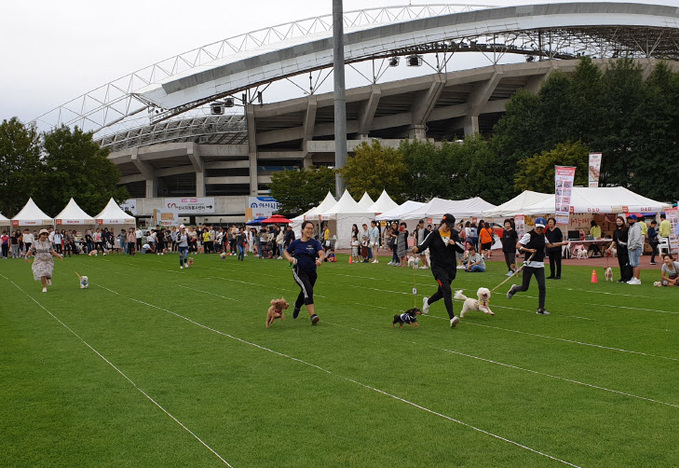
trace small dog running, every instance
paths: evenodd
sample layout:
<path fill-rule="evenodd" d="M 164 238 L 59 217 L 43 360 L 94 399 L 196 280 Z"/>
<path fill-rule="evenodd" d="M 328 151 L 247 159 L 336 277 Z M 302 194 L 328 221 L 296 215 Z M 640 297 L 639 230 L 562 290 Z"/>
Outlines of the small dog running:
<path fill-rule="evenodd" d="M 89 288 L 88 287 L 89 285 L 89 281 L 87 276 L 80 276 L 80 288 L 83 289 Z"/>
<path fill-rule="evenodd" d="M 394 325 L 398 323 L 400 328 L 402 328 L 403 324 L 408 324 L 412 327 L 416 326 L 419 327 L 417 320 L 417 316 L 423 314 L 419 308 L 412 308 L 403 313 L 399 315 L 394 315 L 393 319 L 392 328 L 394 328 Z"/>
<path fill-rule="evenodd" d="M 283 298 L 271 300 L 271 305 L 268 310 L 267 315 L 266 326 L 268 329 L 275 319 L 279 319 L 284 320 L 285 318 L 283 310 L 290 308 L 288 302 Z"/>
<path fill-rule="evenodd" d="M 480 311 L 490 315 L 494 315 L 489 306 L 489 301 L 491 294 L 490 289 L 481 287 L 477 291 L 478 300 L 466 297 L 461 290 L 457 290 L 453 298 L 464 301 L 462 310 L 460 313 L 460 318 L 463 318 L 468 311 L 473 310 Z"/>
<path fill-rule="evenodd" d="M 605 270 L 605 280 L 613 282 L 613 272 L 611 267 L 607 267 Z"/>

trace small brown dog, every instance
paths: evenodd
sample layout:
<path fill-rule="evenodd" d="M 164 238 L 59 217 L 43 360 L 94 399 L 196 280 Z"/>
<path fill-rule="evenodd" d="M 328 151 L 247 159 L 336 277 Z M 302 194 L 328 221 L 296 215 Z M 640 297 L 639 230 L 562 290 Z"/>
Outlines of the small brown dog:
<path fill-rule="evenodd" d="M 284 321 L 285 317 L 283 311 L 289 308 L 288 302 L 283 298 L 271 300 L 271 305 L 267 313 L 267 317 L 266 326 L 268 329 L 274 320 L 279 318 Z"/>

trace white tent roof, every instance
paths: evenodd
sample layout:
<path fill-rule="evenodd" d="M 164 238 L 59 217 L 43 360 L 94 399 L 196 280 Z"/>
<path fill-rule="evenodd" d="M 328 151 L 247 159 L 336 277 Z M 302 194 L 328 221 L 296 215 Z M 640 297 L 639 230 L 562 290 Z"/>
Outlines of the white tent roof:
<path fill-rule="evenodd" d="M 9 226 L 11 221 L 0 213 L 0 226 Z"/>
<path fill-rule="evenodd" d="M 422 206 L 410 212 L 403 214 L 402 219 L 415 219 L 432 218 L 436 222 L 440 221 L 444 214 L 448 213 L 452 214 L 457 218 L 480 216 L 486 211 L 496 207 L 479 197 L 475 197 L 464 200 L 450 200 L 438 198 L 434 198 L 429 202 Z"/>
<path fill-rule="evenodd" d="M 602 187 L 596 188 L 574 187 L 571 198 L 572 213 L 612 213 L 635 212 L 658 212 L 670 208 L 671 204 L 660 202 L 637 194 L 623 187 Z M 555 212 L 555 196 L 551 194 L 550 198 L 524 208 L 522 214 L 549 214 Z"/>
<path fill-rule="evenodd" d="M 494 208 L 487 210 L 483 213 L 483 217 L 493 217 L 510 216 L 518 214 L 524 214 L 525 207 L 550 199 L 552 200 L 552 207 L 554 204 L 554 195 L 550 194 L 530 191 L 526 190 L 510 200 Z"/>
<path fill-rule="evenodd" d="M 376 219 L 382 221 L 396 220 L 400 220 L 404 214 L 412 211 L 424 205 L 426 203 L 414 201 L 409 200 L 398 206 L 390 210 L 382 212 L 383 213 L 377 216 L 376 215 Z"/>
<path fill-rule="evenodd" d="M 326 196 L 322 202 L 318 206 L 311 209 L 303 214 L 305 220 L 315 220 L 319 219 L 321 213 L 329 209 L 337 203 L 337 201 L 329 191 Z"/>
<path fill-rule="evenodd" d="M 366 191 L 363 195 L 362 197 L 359 201 L 358 203 L 360 207 L 368 211 L 371 211 L 371 207 L 374 203 L 374 202 Z"/>
<path fill-rule="evenodd" d="M 348 190 L 346 190 L 338 202 L 332 207 L 324 212 L 320 212 L 321 217 L 324 218 L 328 216 L 331 217 L 338 214 L 373 214 L 373 213 L 361 207 L 353 198 L 349 193 Z"/>
<path fill-rule="evenodd" d="M 372 206 L 368 207 L 369 211 L 379 214 L 395 209 L 399 206 L 396 202 L 395 203 L 384 189 L 379 198 L 374 202 Z"/>
<path fill-rule="evenodd" d="M 95 225 L 95 219 L 82 210 L 72 197 L 65 208 L 54 218 L 57 225 Z"/>
<path fill-rule="evenodd" d="M 28 202 L 16 216 L 12 218 L 12 225 L 17 226 L 35 226 L 50 225 L 54 223 L 53 219 L 46 215 L 35 203 L 30 197 Z"/>
<path fill-rule="evenodd" d="M 116 225 L 125 224 L 123 225 L 135 224 L 135 218 L 124 212 L 115 201 L 112 197 L 105 208 L 97 215 L 95 217 L 97 224 L 118 224 Z"/>

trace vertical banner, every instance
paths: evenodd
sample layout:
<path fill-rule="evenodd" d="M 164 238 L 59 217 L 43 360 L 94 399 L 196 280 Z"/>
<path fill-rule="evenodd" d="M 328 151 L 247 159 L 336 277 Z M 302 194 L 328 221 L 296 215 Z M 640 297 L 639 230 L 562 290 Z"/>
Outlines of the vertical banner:
<path fill-rule="evenodd" d="M 666 218 L 671 224 L 671 228 L 669 240 L 670 246 L 670 251 L 673 251 L 679 248 L 679 207 L 675 207 L 665 210 Z"/>
<path fill-rule="evenodd" d="M 555 166 L 555 216 L 557 224 L 568 225 L 569 221 L 571 200 L 572 191 L 576 167 L 559 166 Z"/>
<path fill-rule="evenodd" d="M 515 229 L 519 238 L 520 239 L 525 233 L 525 215 L 516 215 L 514 218 L 515 225 Z"/>
<path fill-rule="evenodd" d="M 597 188 L 599 184 L 600 173 L 600 169 L 602 157 L 602 153 L 589 153 L 589 188 Z"/>

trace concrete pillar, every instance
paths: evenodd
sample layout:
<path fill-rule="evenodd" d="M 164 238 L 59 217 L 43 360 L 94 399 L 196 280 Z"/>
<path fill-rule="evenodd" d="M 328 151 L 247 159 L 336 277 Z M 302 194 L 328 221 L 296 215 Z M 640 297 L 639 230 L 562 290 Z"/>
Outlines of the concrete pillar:
<path fill-rule="evenodd" d="M 426 135 L 426 125 L 412 125 L 408 131 L 408 138 L 416 140 L 426 140 L 427 136 Z"/>
<path fill-rule="evenodd" d="M 156 197 L 156 189 L 157 181 L 155 177 L 153 177 L 149 179 L 146 179 L 146 198 L 152 198 Z"/>
<path fill-rule="evenodd" d="M 474 134 L 479 132 L 479 128 L 478 115 L 467 115 L 464 119 L 464 132 L 465 136 Z"/>
<path fill-rule="evenodd" d="M 256 130 L 254 111 L 254 107 L 252 104 L 248 104 L 245 108 L 246 120 L 247 124 L 248 142 L 249 151 L 248 152 L 249 160 L 250 196 L 257 196 L 258 192 L 257 173 L 257 153 Z"/>
<path fill-rule="evenodd" d="M 196 172 L 196 197 L 205 197 L 205 193 L 204 172 Z"/>

